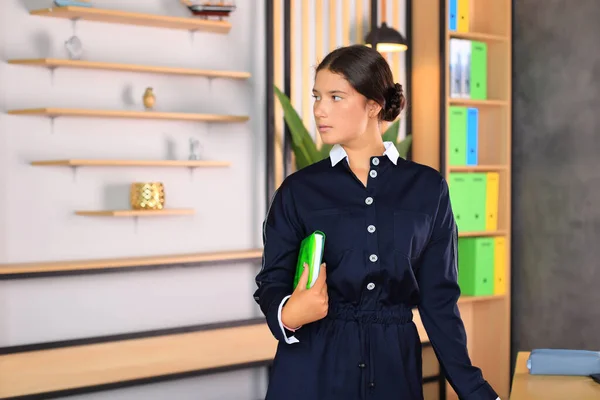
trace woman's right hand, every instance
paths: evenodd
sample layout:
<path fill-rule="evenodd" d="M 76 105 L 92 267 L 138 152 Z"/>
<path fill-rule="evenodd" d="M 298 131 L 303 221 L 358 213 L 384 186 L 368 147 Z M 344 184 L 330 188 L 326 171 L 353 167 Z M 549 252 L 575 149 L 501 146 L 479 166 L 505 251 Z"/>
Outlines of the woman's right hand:
<path fill-rule="evenodd" d="M 307 289 L 308 275 L 308 267 L 305 263 L 303 271 L 296 288 L 284 306 L 282 310 L 281 318 L 284 325 L 294 329 L 301 326 L 324 318 L 328 312 L 328 296 L 326 280 L 325 263 L 322 263 L 317 280 L 311 288 Z"/>

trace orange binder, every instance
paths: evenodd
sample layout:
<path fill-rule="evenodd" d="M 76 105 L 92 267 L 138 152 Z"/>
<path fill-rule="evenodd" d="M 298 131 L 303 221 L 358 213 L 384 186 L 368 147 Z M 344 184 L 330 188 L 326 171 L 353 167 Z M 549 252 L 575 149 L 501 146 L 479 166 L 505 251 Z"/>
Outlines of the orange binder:
<path fill-rule="evenodd" d="M 498 210 L 499 188 L 499 172 L 487 172 L 486 199 L 486 225 L 485 229 L 488 231 L 493 231 L 498 229 Z"/>
<path fill-rule="evenodd" d="M 462 32 L 468 32 L 470 25 L 470 0 L 458 0 L 457 9 L 457 31 Z"/>
<path fill-rule="evenodd" d="M 501 295 L 506 293 L 506 261 L 507 257 L 506 252 L 506 237 L 495 237 L 494 240 L 494 295 Z"/>

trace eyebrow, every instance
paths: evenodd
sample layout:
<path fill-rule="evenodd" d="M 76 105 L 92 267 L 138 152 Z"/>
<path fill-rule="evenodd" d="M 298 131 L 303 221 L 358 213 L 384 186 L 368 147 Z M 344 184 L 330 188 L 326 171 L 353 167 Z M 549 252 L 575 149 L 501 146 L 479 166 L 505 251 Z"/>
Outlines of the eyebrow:
<path fill-rule="evenodd" d="M 347 94 L 347 93 L 341 90 L 332 90 L 327 93 L 332 94 L 338 93 Z M 319 93 L 319 91 L 313 88 L 312 91 L 314 93 Z"/>

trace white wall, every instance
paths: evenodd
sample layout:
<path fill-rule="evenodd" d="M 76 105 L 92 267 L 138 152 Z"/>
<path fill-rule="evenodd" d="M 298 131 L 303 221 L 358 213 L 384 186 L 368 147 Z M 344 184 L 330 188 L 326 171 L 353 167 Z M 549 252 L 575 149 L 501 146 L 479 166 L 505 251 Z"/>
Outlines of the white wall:
<path fill-rule="evenodd" d="M 75 31 L 85 45 L 85 59 L 103 61 L 247 71 L 253 74 L 249 81 L 66 69 L 50 70 L 6 64 L 6 59 L 42 57 L 66 58 L 62 43 L 73 34 L 73 26 L 69 20 L 30 16 L 28 9 L 50 6 L 53 1 L 1 0 L 0 5 L 0 247 L 0 263 L 100 258 L 254 248 L 261 246 L 261 224 L 264 214 L 264 109 L 264 4 L 258 0 L 237 1 L 237 9 L 230 19 L 234 27 L 228 35 L 204 33 L 79 21 Z M 259 315 L 251 296 L 258 264 L 242 263 L 233 265 L 143 272 L 7 281 L 0 281 L 0 347 L 129 332 L 253 317 Z M 256 371 L 241 371 L 214 377 L 197 378 L 78 397 L 82 399 L 161 398 L 193 399 L 201 392 L 204 399 L 254 399 L 260 396 L 265 378 Z M 6 115 L 8 109 L 56 106 L 107 109 L 142 109 L 141 96 L 148 85 L 155 89 L 158 110 L 250 115 L 250 122 L 239 124 L 214 124 L 162 121 L 57 118 L 53 123 L 47 118 Z M 115 168 L 32 167 L 28 162 L 39 159 L 70 158 L 126 158 L 159 159 L 172 155 L 180 159 L 187 159 L 189 137 L 197 137 L 203 145 L 203 158 L 232 161 L 231 168 L 201 169 Z M 127 208 L 129 183 L 148 180 L 165 182 L 168 207 L 194 207 L 197 215 L 143 219 L 92 218 L 73 215 L 74 210 Z M 174 15 L 186 15 L 177 0 L 94 0 L 95 6 Z"/>

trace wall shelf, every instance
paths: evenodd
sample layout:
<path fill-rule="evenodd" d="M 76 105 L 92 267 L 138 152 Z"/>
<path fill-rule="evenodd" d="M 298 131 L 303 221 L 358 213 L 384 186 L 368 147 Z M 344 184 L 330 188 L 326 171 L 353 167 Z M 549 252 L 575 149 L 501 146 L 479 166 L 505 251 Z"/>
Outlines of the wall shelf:
<path fill-rule="evenodd" d="M 263 318 L 247 321 L 244 325 L 230 326 L 223 322 L 219 328 L 192 328 L 182 332 L 154 335 L 149 335 L 125 339 L 112 337 L 90 343 L 19 352 L 0 356 L 0 398 L 55 398 L 57 391 L 69 390 L 80 391 L 86 388 L 119 385 L 129 382 L 138 383 L 159 377 L 178 376 L 184 377 L 195 372 L 214 372 L 228 368 L 245 366 L 249 368 L 258 363 L 268 363 L 275 355 L 277 343 Z"/>
<path fill-rule="evenodd" d="M 194 209 L 163 209 L 161 210 L 109 210 L 87 211 L 76 211 L 75 214 L 80 216 L 103 217 L 137 217 L 160 216 L 190 215 L 196 214 Z"/>
<path fill-rule="evenodd" d="M 34 161 L 30 163 L 35 166 L 69 166 L 73 167 L 84 166 L 129 167 L 226 167 L 232 164 L 227 161 L 184 160 L 128 160 L 106 159 L 61 159 L 59 160 L 50 160 Z"/>
<path fill-rule="evenodd" d="M 485 100 L 478 100 L 458 98 L 449 97 L 448 100 L 449 105 L 465 106 L 470 107 L 480 107 L 478 106 L 485 107 L 487 106 L 492 107 L 497 107 L 508 106 L 509 102 L 502 100 L 495 100 L 491 99 Z"/>
<path fill-rule="evenodd" d="M 190 68 L 146 65 L 119 63 L 114 63 L 95 61 L 46 58 L 40 58 L 38 59 L 15 59 L 7 61 L 10 64 L 43 67 L 52 69 L 61 67 L 68 68 L 83 69 L 104 70 L 130 72 L 150 73 L 174 75 L 197 76 L 212 78 L 247 79 L 252 75 L 247 72 L 208 70 Z"/>
<path fill-rule="evenodd" d="M 129 257 L 85 260 L 17 263 L 5 264 L 0 264 L 0 278 L 18 274 L 34 274 L 76 272 L 87 272 L 97 270 L 120 270 L 143 266 L 144 267 L 190 264 L 243 261 L 259 261 L 262 255 L 262 249 L 253 249 L 195 253 L 152 256 Z"/>
<path fill-rule="evenodd" d="M 504 230 L 492 230 L 488 231 L 475 231 L 459 232 L 459 237 L 477 237 L 506 236 L 507 232 Z"/>
<path fill-rule="evenodd" d="M 53 7 L 29 11 L 31 15 L 46 17 L 53 17 L 74 20 L 83 20 L 99 22 L 153 27 L 158 28 L 177 29 L 218 33 L 228 33 L 231 28 L 231 24 L 226 21 L 215 21 L 189 17 L 179 17 L 105 9 L 90 7 L 65 6 L 61 7 Z"/>
<path fill-rule="evenodd" d="M 7 114 L 16 115 L 52 117 L 57 117 L 61 116 L 70 117 L 107 118 L 151 119 L 162 120 L 197 121 L 202 122 L 244 122 L 248 120 L 248 116 L 221 115 L 215 114 L 184 113 L 176 112 L 143 111 L 127 110 L 100 110 L 69 108 L 41 108 L 25 109 L 9 110 Z"/>
<path fill-rule="evenodd" d="M 449 166 L 449 171 L 452 172 L 491 172 L 506 171 L 509 167 L 505 165 L 474 165 L 472 166 Z"/>
<path fill-rule="evenodd" d="M 502 42 L 506 42 L 510 40 L 508 36 L 492 34 L 485 33 L 471 32 L 464 32 L 452 31 L 448 33 L 448 38 L 456 38 L 470 40 L 482 41 L 486 41 L 490 42 L 493 41 Z"/>

